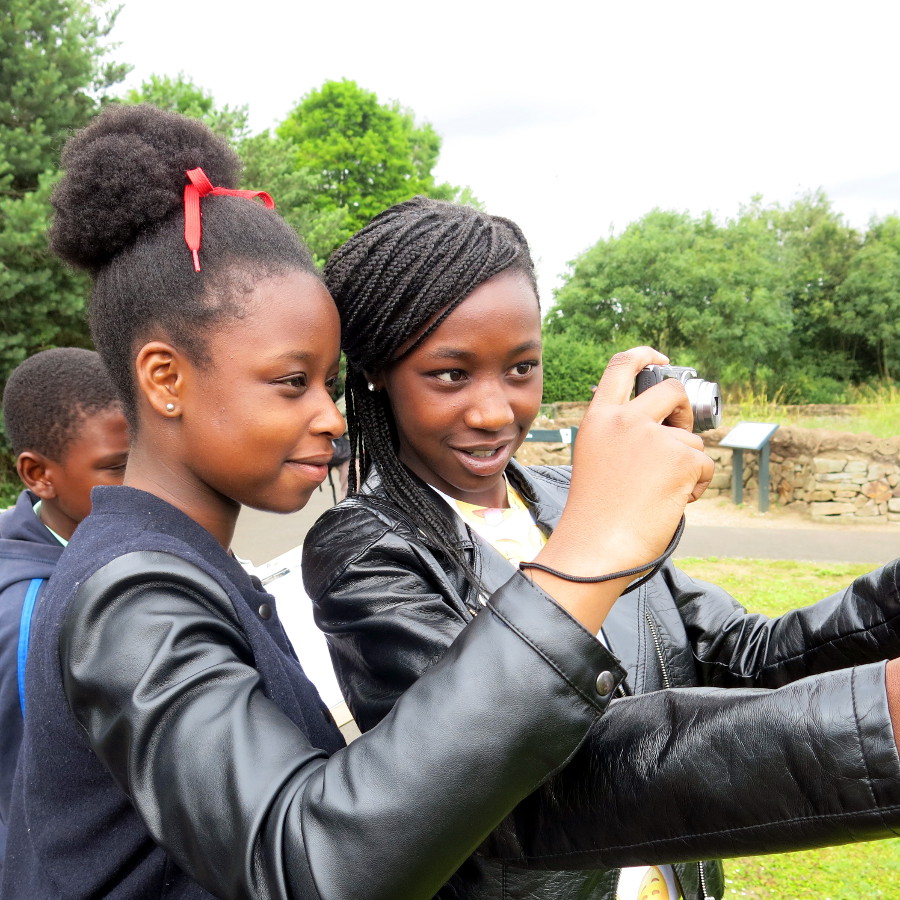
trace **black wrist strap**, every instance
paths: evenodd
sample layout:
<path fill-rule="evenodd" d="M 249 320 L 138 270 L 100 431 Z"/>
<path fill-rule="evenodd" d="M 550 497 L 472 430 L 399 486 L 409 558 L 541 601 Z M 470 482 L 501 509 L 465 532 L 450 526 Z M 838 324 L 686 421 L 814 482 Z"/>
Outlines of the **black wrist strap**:
<path fill-rule="evenodd" d="M 519 570 L 534 569 L 543 571 L 567 581 L 581 583 L 599 583 L 633 576 L 650 569 L 646 574 L 629 585 L 621 594 L 627 594 L 639 587 L 655 575 L 677 547 L 685 527 L 685 518 L 683 514 L 672 539 L 662 555 L 646 564 L 630 569 L 606 575 L 596 576 L 577 576 L 564 573 L 539 563 L 533 562 L 519 562 Z"/>

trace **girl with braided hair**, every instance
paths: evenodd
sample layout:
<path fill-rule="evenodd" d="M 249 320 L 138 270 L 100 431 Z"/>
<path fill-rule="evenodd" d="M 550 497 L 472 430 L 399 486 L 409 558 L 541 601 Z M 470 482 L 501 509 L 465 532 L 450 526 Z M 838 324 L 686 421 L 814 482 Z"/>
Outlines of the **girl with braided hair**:
<path fill-rule="evenodd" d="M 323 480 L 343 421 L 330 397 L 339 369 L 338 313 L 308 254 L 265 196 L 237 189 L 238 160 L 228 146 L 200 122 L 141 106 L 110 107 L 66 144 L 51 239 L 56 253 L 92 275 L 91 326 L 96 346 L 122 397 L 133 439 L 123 486 L 95 489 L 92 513 L 79 527 L 36 605 L 26 669 L 24 738 L 13 787 L 2 898 L 292 898 L 338 900 L 427 900 L 517 803 L 572 755 L 607 707 L 620 670 L 591 636 L 628 580 L 569 584 L 544 573 L 515 586 L 533 602 L 507 606 L 503 590 L 449 656 L 405 696 L 381 727 L 347 748 L 284 635 L 275 602 L 228 552 L 240 506 L 284 512 L 300 509 Z M 712 470 L 691 434 L 658 425 L 664 417 L 689 418 L 683 395 L 672 391 L 628 404 L 628 386 L 636 367 L 664 359 L 647 349 L 605 375 L 589 436 L 614 429 L 619 446 L 588 451 L 579 462 L 586 470 L 623 472 L 616 456 L 636 456 L 657 472 L 646 489 L 629 494 L 610 528 L 576 548 L 561 540 L 548 542 L 541 561 L 577 573 L 643 568 L 666 547 L 686 499 L 701 492 Z M 609 495 L 598 479 L 584 481 L 584 510 Z M 586 531 L 587 516 L 573 509 L 559 526 L 574 535 Z M 465 754 L 486 780 L 477 784 L 455 762 Z M 634 540 L 610 540 L 626 530 Z M 637 527 L 649 515 L 657 525 Z"/>
<path fill-rule="evenodd" d="M 528 244 L 513 222 L 465 207 L 419 198 L 387 209 L 334 253 L 324 274 L 340 313 L 348 371 L 346 390 L 349 437 L 363 482 L 315 525 L 304 544 L 303 575 L 347 701 L 363 731 L 374 728 L 478 626 L 500 590 L 526 610 L 531 604 L 520 571 L 547 577 L 542 555 L 573 508 L 588 515 L 588 529 L 566 538 L 580 547 L 651 474 L 638 459 L 618 460 L 618 471 L 584 470 L 580 456 L 595 438 L 579 433 L 573 467 L 525 468 L 512 459 L 538 411 L 542 395 L 540 313 Z M 565 766 L 540 786 L 492 833 L 439 893 L 439 897 L 610 900 L 707 900 L 723 896 L 724 880 L 718 857 L 773 852 L 894 834 L 900 769 L 894 723 L 900 723 L 898 664 L 900 645 L 897 563 L 865 576 L 842 593 L 774 620 L 749 614 L 721 589 L 689 579 L 667 562 L 617 600 L 598 635 L 627 673 L 609 710 Z M 453 765 L 486 789 L 491 777 L 464 751 Z M 584 483 L 598 477 L 616 492 L 584 508 Z M 635 349 L 610 364 L 634 372 Z M 476 696 L 480 685 L 470 680 L 460 689 Z M 618 438 L 612 431 L 598 439 L 608 446 Z M 459 738 L 442 722 L 449 743 Z"/>

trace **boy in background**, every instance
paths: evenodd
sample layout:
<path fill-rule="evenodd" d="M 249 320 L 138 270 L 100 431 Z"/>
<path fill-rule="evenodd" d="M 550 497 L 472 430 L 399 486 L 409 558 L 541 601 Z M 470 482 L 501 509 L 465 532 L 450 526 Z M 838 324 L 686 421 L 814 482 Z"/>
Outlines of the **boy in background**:
<path fill-rule="evenodd" d="M 23 362 L 10 375 L 3 394 L 3 410 L 6 433 L 15 455 L 18 475 L 25 486 L 15 506 L 0 515 L 0 872 L 4 858 L 11 788 L 23 730 L 24 664 L 33 602 L 38 602 L 42 582 L 51 575 L 66 544 L 91 507 L 90 492 L 94 485 L 122 484 L 129 445 L 127 426 L 118 396 L 97 352 L 77 348 L 57 348 L 38 353 Z"/>

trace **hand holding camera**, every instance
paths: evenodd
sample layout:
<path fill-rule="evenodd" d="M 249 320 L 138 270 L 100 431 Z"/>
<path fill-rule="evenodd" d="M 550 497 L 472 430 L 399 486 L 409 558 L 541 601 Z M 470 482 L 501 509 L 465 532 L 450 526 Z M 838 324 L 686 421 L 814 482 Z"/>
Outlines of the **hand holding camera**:
<path fill-rule="evenodd" d="M 700 496 L 713 476 L 713 462 L 703 451 L 702 439 L 689 431 L 693 409 L 684 390 L 659 390 L 629 401 L 638 373 L 648 367 L 665 368 L 668 358 L 646 346 L 615 355 L 605 370 L 581 426 L 575 448 L 571 486 L 565 510 L 550 539 L 535 561 L 571 576 L 595 576 L 641 569 L 665 552 L 679 524 L 686 503 Z M 532 578 L 594 633 L 600 626 L 609 607 L 632 579 L 591 584 L 574 584 L 536 570 Z M 664 420 L 678 427 L 663 427 Z"/>
<path fill-rule="evenodd" d="M 721 421 L 721 398 L 718 384 L 698 378 L 696 370 L 690 367 L 666 365 L 650 365 L 641 370 L 636 376 L 635 385 L 635 396 L 668 378 L 676 379 L 684 385 L 693 413 L 693 432 L 698 433 L 717 428 Z"/>

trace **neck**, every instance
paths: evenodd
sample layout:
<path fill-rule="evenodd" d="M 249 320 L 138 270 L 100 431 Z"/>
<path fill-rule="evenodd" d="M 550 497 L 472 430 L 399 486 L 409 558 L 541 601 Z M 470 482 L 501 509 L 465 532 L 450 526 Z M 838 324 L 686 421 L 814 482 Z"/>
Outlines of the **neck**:
<path fill-rule="evenodd" d="M 38 517 L 45 526 L 65 541 L 70 541 L 78 524 L 70 519 L 57 509 L 53 502 L 48 500 L 42 500 Z"/>
<path fill-rule="evenodd" d="M 125 485 L 153 494 L 181 511 L 211 533 L 224 549 L 230 549 L 240 508 L 239 504 L 198 482 L 186 472 L 180 469 L 155 448 L 136 442 L 131 447 L 124 480 Z"/>

